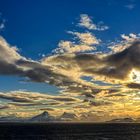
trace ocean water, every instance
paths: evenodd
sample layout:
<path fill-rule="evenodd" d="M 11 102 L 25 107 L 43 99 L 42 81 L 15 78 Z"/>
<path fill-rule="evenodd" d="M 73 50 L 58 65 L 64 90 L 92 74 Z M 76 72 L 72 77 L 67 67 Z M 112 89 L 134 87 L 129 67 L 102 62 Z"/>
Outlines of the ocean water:
<path fill-rule="evenodd" d="M 140 124 L 136 123 L 1 123 L 0 126 L 0 140 L 49 140 L 140 140 Z"/>

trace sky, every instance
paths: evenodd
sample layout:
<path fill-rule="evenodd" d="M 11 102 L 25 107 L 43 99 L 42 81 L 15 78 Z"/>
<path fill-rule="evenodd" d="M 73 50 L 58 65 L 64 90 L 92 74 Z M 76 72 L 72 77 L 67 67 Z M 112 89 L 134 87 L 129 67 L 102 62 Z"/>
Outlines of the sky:
<path fill-rule="evenodd" d="M 140 20 L 139 16 L 140 10 L 140 1 L 136 0 L 68 0 L 63 0 L 59 1 L 55 0 L 32 0 L 28 1 L 22 0 L 0 0 L 0 86 L 0 116 L 9 116 L 13 115 L 21 117 L 29 117 L 40 113 L 45 110 L 54 115 L 58 116 L 64 112 L 76 113 L 80 121 L 84 120 L 95 121 L 104 121 L 116 118 L 129 117 L 136 119 L 140 114 L 139 108 L 140 104 L 139 90 L 140 86 L 139 57 L 140 49 L 139 37 L 140 39 Z"/>

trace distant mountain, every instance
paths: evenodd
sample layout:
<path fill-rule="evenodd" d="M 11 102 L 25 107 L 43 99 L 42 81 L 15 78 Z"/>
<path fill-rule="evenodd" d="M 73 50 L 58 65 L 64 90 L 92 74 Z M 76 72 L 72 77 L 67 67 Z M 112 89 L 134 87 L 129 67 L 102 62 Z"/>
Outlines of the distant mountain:
<path fill-rule="evenodd" d="M 140 118 L 137 118 L 135 121 L 135 122 L 140 123 Z"/>
<path fill-rule="evenodd" d="M 114 119 L 106 122 L 113 122 L 111 123 L 122 122 L 122 123 L 125 122 L 123 123 L 127 122 L 125 123 L 134 122 L 136 121 L 131 118 L 117 118 L 119 119 Z"/>
<path fill-rule="evenodd" d="M 69 113 L 65 112 L 59 117 L 59 120 L 64 121 L 68 121 L 77 120 L 78 117 L 76 117 L 78 116 L 73 113 Z"/>
<path fill-rule="evenodd" d="M 13 115 L 9 116 L 6 116 L 0 117 L 0 122 L 17 122 L 25 120 L 23 118 L 19 118 Z"/>
<path fill-rule="evenodd" d="M 57 117 L 52 116 L 46 111 L 44 111 L 44 112 L 31 118 L 20 118 L 13 115 L 9 116 L 0 117 L 0 122 L 42 122 L 57 121 L 73 121 L 78 120 L 77 114 L 76 116 L 74 113 L 69 113 L 65 112 L 60 116 L 56 118 Z"/>
<path fill-rule="evenodd" d="M 44 112 L 38 115 L 33 117 L 30 119 L 28 120 L 31 121 L 43 122 L 46 121 L 52 121 L 56 119 L 52 116 L 46 111 L 44 111 Z"/>

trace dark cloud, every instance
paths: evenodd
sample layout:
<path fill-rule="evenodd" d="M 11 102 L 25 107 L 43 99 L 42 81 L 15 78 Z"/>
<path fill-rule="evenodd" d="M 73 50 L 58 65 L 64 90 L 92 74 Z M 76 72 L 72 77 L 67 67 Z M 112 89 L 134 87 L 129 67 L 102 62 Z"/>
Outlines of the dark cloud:
<path fill-rule="evenodd" d="M 131 83 L 127 84 L 127 87 L 134 89 L 140 89 L 140 83 Z"/>
<path fill-rule="evenodd" d="M 121 97 L 126 96 L 126 95 L 118 93 L 116 94 L 112 94 L 105 96 L 108 97 Z"/>
<path fill-rule="evenodd" d="M 31 107 L 39 106 L 37 107 L 44 106 L 50 106 L 51 104 L 51 106 L 55 105 L 59 105 L 61 103 L 57 102 L 49 102 L 51 103 L 47 102 L 49 103 L 38 102 L 40 101 L 36 102 L 35 101 L 30 103 L 28 102 L 22 102 L 22 100 L 17 100 L 16 102 L 12 100 L 14 102 L 10 102 L 9 104 L 19 106 L 33 106 Z"/>
<path fill-rule="evenodd" d="M 72 98 L 70 98 L 66 97 L 68 98 L 61 97 L 63 98 L 58 97 L 54 97 L 51 99 L 58 101 L 63 101 L 67 102 L 76 101 L 76 99 Z"/>
<path fill-rule="evenodd" d="M 17 67 L 15 64 L 11 64 L 0 60 L 0 74 L 3 75 L 24 75 L 24 73 L 22 69 Z"/>
<path fill-rule="evenodd" d="M 94 95 L 90 93 L 83 93 L 80 95 L 83 95 L 88 98 L 95 98 L 95 95 Z"/>
<path fill-rule="evenodd" d="M 100 58 L 96 55 L 92 56 L 91 54 L 83 54 L 75 57 L 75 58 L 78 62 L 77 63 L 82 67 L 83 71 L 93 74 L 103 75 L 111 78 L 120 79 L 125 79 L 133 68 L 140 68 L 140 42 L 136 42 L 121 52 L 115 53 L 117 54 L 112 54 L 102 58 Z"/>
<path fill-rule="evenodd" d="M 136 42 L 133 44 L 132 45 L 121 52 L 114 54 L 111 55 L 106 57 L 105 60 L 105 61 L 107 64 L 107 66 L 99 70 L 98 73 L 101 74 L 105 75 L 109 77 L 115 77 L 113 78 L 123 79 L 121 80 L 125 79 L 133 68 L 138 68 L 139 70 L 140 66 L 140 42 Z"/>
<path fill-rule="evenodd" d="M 93 106 L 97 106 L 110 105 L 114 103 L 107 101 L 106 101 L 91 101 L 90 100 L 89 105 Z"/>
<path fill-rule="evenodd" d="M 42 108 L 39 110 L 46 111 L 44 110 L 50 111 L 54 111 L 56 109 L 50 108 Z"/>
<path fill-rule="evenodd" d="M 2 105 L 1 107 L 0 105 L 0 110 L 8 109 L 10 107 L 6 105 Z"/>

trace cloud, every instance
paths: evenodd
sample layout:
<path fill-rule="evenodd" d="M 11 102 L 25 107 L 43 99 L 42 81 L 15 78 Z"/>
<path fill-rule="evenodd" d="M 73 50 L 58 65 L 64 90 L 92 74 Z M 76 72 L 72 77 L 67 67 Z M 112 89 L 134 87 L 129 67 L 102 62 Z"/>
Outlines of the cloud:
<path fill-rule="evenodd" d="M 2 31 L 5 27 L 5 19 L 3 19 L 1 12 L 0 15 L 0 31 Z"/>
<path fill-rule="evenodd" d="M 115 53 L 120 52 L 127 48 L 134 43 L 134 42 L 139 40 L 140 38 L 139 34 L 130 33 L 129 35 L 122 34 L 121 37 L 123 40 L 119 41 L 116 43 L 112 42 L 112 46 L 111 44 L 108 48 L 110 48 L 114 54 Z"/>
<path fill-rule="evenodd" d="M 88 29 L 92 30 L 96 30 L 97 28 L 95 24 L 94 25 L 92 21 L 87 14 L 81 14 L 80 17 L 80 21 L 79 26 L 88 28 Z"/>
<path fill-rule="evenodd" d="M 89 32 L 83 33 L 69 31 L 68 33 L 69 33 L 76 36 L 77 39 L 79 40 L 80 44 L 91 45 L 95 45 L 100 43 L 100 40 L 96 38 L 93 34 Z"/>
<path fill-rule="evenodd" d="M 0 68 L 1 66 L 0 70 L 0 74 L 3 75 L 22 75 L 24 73 L 22 69 L 17 66 L 16 63 L 19 60 L 23 60 L 24 62 L 25 58 L 20 55 L 17 51 L 17 48 L 9 45 L 3 37 L 0 37 Z"/>
<path fill-rule="evenodd" d="M 0 98 L 8 100 L 11 100 L 12 102 L 21 103 L 25 103 L 29 104 L 30 102 L 32 106 L 33 105 L 35 105 L 36 104 L 32 104 L 32 103 L 38 103 L 37 105 L 45 103 L 49 103 L 48 104 L 52 102 L 52 103 L 57 102 L 57 101 L 61 103 L 64 102 L 68 102 L 79 101 L 77 100 L 81 101 L 79 99 L 72 97 L 68 97 L 64 95 L 51 95 L 45 94 L 34 92 L 17 91 L 16 91 L 12 91 L 7 93 L 3 93 L 1 92 L 0 94 Z"/>
<path fill-rule="evenodd" d="M 23 58 L 17 51 L 19 50 L 14 46 L 10 46 L 2 36 L 0 38 L 0 60 L 3 61 L 8 62 L 6 63 L 11 63 L 11 64 L 20 59 L 24 59 Z"/>
<path fill-rule="evenodd" d="M 109 27 L 105 25 L 104 26 L 102 22 L 101 22 L 98 24 L 97 25 L 93 23 L 92 19 L 86 14 L 81 14 L 80 17 L 80 23 L 79 21 L 78 26 L 86 28 L 90 30 L 94 30 L 103 31 L 108 29 Z"/>
<path fill-rule="evenodd" d="M 92 105 L 95 106 L 101 106 L 108 105 L 112 105 L 113 103 L 105 101 L 101 101 L 103 100 L 99 101 L 90 101 L 89 103 L 92 107 Z"/>
<path fill-rule="evenodd" d="M 73 39 L 78 40 L 77 43 L 71 41 L 67 41 L 61 40 L 58 45 L 58 48 L 54 50 L 54 52 L 59 54 L 66 53 L 74 53 L 83 52 L 96 50 L 96 47 L 95 47 L 97 44 L 98 46 L 101 41 L 102 40 L 97 39 L 93 34 L 89 32 L 83 33 L 68 31 L 68 33 L 73 35 L 76 37 Z"/>
<path fill-rule="evenodd" d="M 0 30 L 3 30 L 5 28 L 5 24 L 3 23 L 1 23 L 0 26 Z"/>
<path fill-rule="evenodd" d="M 124 34 L 121 35 L 121 37 L 125 40 L 129 42 L 130 40 L 130 42 L 134 42 L 135 40 L 139 38 L 140 37 L 133 33 L 130 33 L 128 36 Z"/>
<path fill-rule="evenodd" d="M 123 79 L 127 78 L 128 75 L 130 71 L 134 68 L 139 68 L 138 64 L 137 66 L 139 60 L 138 57 L 139 50 L 140 44 L 139 42 L 137 42 L 133 44 L 124 50 L 118 53 L 114 54 L 111 55 L 106 57 L 107 67 L 104 67 L 97 72 L 104 75 L 108 75 L 111 78 L 112 77 L 120 79 L 124 80 Z"/>
<path fill-rule="evenodd" d="M 70 41 L 62 41 L 64 40 L 60 41 L 58 45 L 60 47 L 56 49 L 55 52 L 58 53 L 75 53 L 89 51 L 95 50 L 95 48 L 94 47 L 83 44 L 78 44 L 78 45 Z"/>
<path fill-rule="evenodd" d="M 127 84 L 127 87 L 134 89 L 140 89 L 140 83 L 131 83 Z"/>

